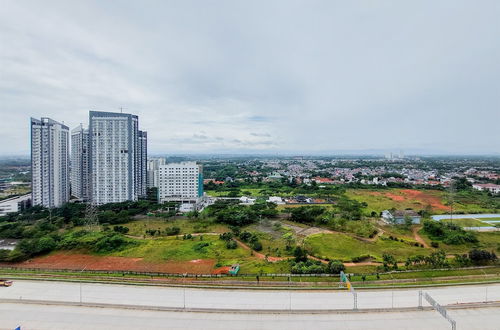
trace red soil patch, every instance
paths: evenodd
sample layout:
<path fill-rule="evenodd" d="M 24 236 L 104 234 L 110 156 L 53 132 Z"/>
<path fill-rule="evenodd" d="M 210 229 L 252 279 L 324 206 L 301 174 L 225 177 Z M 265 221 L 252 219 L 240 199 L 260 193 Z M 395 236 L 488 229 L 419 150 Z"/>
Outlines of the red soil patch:
<path fill-rule="evenodd" d="M 384 196 L 393 200 L 397 202 L 416 202 L 424 206 L 429 205 L 435 210 L 449 210 L 449 207 L 443 204 L 440 198 L 427 192 L 418 190 L 410 189 L 399 189 L 399 194 L 395 193 L 385 192 L 387 193 L 379 192 L 369 192 L 368 194 L 375 196 Z"/>
<path fill-rule="evenodd" d="M 140 258 L 117 257 L 107 256 L 97 256 L 84 254 L 64 253 L 56 253 L 48 256 L 40 257 L 16 264 L 8 264 L 12 266 L 23 268 L 54 269 L 66 269 L 80 271 L 83 269 L 90 270 L 130 271 L 145 272 L 156 272 L 178 274 L 186 273 L 195 274 L 208 274 L 213 272 L 216 261 L 211 259 L 202 259 L 187 261 L 167 261 L 159 263 L 152 263 L 144 261 Z"/>
<path fill-rule="evenodd" d="M 449 210 L 449 207 L 444 205 L 439 197 L 433 195 L 422 191 L 410 189 L 405 189 L 400 191 L 405 195 L 407 199 L 420 201 L 422 204 L 429 205 L 434 209 L 445 210 Z"/>
<path fill-rule="evenodd" d="M 214 270 L 213 273 L 214 274 L 228 274 L 231 267 L 227 266 L 223 267 L 220 267 Z"/>
<path fill-rule="evenodd" d="M 399 202 L 405 201 L 405 197 L 404 196 L 388 193 L 386 193 L 385 196 L 392 199 L 392 200 L 397 201 L 401 201 Z"/>

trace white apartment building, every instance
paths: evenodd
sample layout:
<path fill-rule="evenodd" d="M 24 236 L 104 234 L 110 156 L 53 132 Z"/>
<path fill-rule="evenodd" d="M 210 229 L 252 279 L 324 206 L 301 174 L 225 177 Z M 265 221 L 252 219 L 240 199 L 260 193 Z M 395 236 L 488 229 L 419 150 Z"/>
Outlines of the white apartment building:
<path fill-rule="evenodd" d="M 84 129 L 82 125 L 81 125 L 71 131 L 71 169 L 70 173 L 71 183 L 71 195 L 83 200 L 88 200 L 89 196 L 89 189 L 88 146 L 89 138 L 88 129 Z"/>
<path fill-rule="evenodd" d="M 135 201 L 146 192 L 142 188 L 146 180 L 146 175 L 142 176 L 147 171 L 140 169 L 146 166 L 147 142 L 147 135 L 143 132 L 139 133 L 138 126 L 138 116 L 129 114 L 106 112 L 90 111 L 89 118 L 89 162 L 90 184 L 90 195 L 92 203 L 97 205 L 127 201 Z"/>
<path fill-rule="evenodd" d="M 31 156 L 32 178 L 32 204 L 52 208 L 61 206 L 68 201 L 70 196 L 69 169 L 69 128 L 62 124 L 49 118 L 42 117 L 41 120 L 31 118 L 30 122 L 31 126 Z"/>
<path fill-rule="evenodd" d="M 137 175 L 137 181 L 136 179 L 138 195 L 144 197 L 146 196 L 147 192 L 147 132 L 143 131 L 138 131 L 138 153 L 136 169 Z"/>
<path fill-rule="evenodd" d="M 180 163 L 175 163 L 160 165 L 157 172 L 158 188 L 158 199 L 160 203 L 171 201 L 192 202 L 196 203 L 203 195 L 203 186 L 202 167 L 194 162 L 184 162 Z"/>
<path fill-rule="evenodd" d="M 158 177 L 157 173 L 161 165 L 165 165 L 166 163 L 166 159 L 164 158 L 151 158 L 147 160 L 147 186 L 148 188 L 157 187 L 159 186 Z"/>

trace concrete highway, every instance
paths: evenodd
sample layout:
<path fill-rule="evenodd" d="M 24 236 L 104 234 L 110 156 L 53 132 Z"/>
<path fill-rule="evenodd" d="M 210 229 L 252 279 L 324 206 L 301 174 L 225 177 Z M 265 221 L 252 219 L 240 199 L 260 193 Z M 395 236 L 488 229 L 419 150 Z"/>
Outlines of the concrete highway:
<path fill-rule="evenodd" d="M 449 323 L 435 311 L 391 312 L 365 313 L 325 314 L 279 314 L 205 313 L 173 312 L 142 310 L 133 310 L 110 308 L 95 308 L 72 306 L 60 306 L 0 303 L 0 329 L 7 329 L 11 330 L 20 325 L 23 330 L 37 329 L 42 330 L 64 329 L 68 330 L 91 329 L 127 330 L 142 329 L 274 329 L 298 330 L 308 329 L 340 329 L 344 330 L 355 329 L 369 330 L 406 329 L 420 329 L 447 330 L 451 329 Z M 489 330 L 498 329 L 500 318 L 500 308 L 483 308 L 481 309 L 468 309 L 452 310 L 448 313 L 457 321 L 457 329 L 468 329 Z"/>
<path fill-rule="evenodd" d="M 113 304 L 170 307 L 174 308 L 209 309 L 296 310 L 312 310 L 351 309 L 353 305 L 353 297 L 351 293 L 346 291 L 323 291 L 249 290 L 205 289 L 166 287 L 79 283 L 72 282 L 32 281 L 16 280 L 10 288 L 0 288 L 0 299 L 35 300 L 69 302 L 77 302 Z M 500 283 L 490 285 L 474 285 L 421 289 L 430 294 L 436 301 L 442 305 L 492 301 L 500 301 Z M 414 307 L 418 306 L 418 289 L 398 289 L 396 290 L 357 290 L 358 308 L 362 309 L 377 308 L 383 308 Z"/>

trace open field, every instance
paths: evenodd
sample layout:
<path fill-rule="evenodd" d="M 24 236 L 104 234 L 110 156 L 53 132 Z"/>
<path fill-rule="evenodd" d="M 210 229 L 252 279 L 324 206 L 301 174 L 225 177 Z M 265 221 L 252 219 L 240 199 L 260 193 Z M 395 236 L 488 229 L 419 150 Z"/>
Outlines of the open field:
<path fill-rule="evenodd" d="M 221 224 L 217 224 L 207 220 L 206 221 L 200 220 L 183 218 L 181 219 L 164 219 L 156 217 L 143 217 L 142 219 L 133 221 L 124 224 L 122 225 L 129 228 L 128 236 L 144 237 L 146 230 L 160 230 L 163 232 L 167 228 L 176 227 L 180 228 L 180 235 L 196 233 L 221 233 L 229 231 L 228 226 Z"/>
<path fill-rule="evenodd" d="M 346 234 L 340 233 L 334 233 L 330 234 L 317 234 L 309 236 L 305 240 L 306 247 L 309 248 L 314 256 L 324 259 L 338 259 L 347 262 L 352 260 L 352 258 L 366 255 L 370 255 L 380 261 L 382 258 L 382 254 L 386 253 L 394 255 L 399 260 L 403 260 L 412 255 L 420 254 L 423 255 L 429 254 L 432 250 L 413 246 L 406 242 L 402 242 L 390 240 L 383 236 L 378 239 L 374 242 L 363 241 Z"/>
<path fill-rule="evenodd" d="M 470 243 L 458 245 L 448 245 L 440 241 L 439 244 L 439 249 L 443 250 L 448 254 L 464 254 L 469 252 L 472 248 L 476 247 L 497 253 L 500 252 L 500 232 L 476 232 L 475 234 L 479 241 L 478 245 Z M 430 245 L 432 240 L 420 229 L 419 234 L 424 241 Z"/>
<path fill-rule="evenodd" d="M 408 209 L 412 209 L 418 211 L 430 207 L 433 213 L 437 214 L 441 214 L 449 212 L 450 208 L 447 202 L 449 194 L 445 191 L 438 190 L 394 189 L 348 189 L 346 193 L 347 196 L 360 202 L 364 202 L 368 204 L 365 213 L 369 214 L 373 211 L 378 213 L 384 210 L 393 208 L 401 210 Z M 495 212 L 495 209 L 489 208 L 492 202 L 490 197 L 478 194 L 473 197 L 460 193 L 454 197 L 453 210 L 457 213 L 484 213 Z"/>

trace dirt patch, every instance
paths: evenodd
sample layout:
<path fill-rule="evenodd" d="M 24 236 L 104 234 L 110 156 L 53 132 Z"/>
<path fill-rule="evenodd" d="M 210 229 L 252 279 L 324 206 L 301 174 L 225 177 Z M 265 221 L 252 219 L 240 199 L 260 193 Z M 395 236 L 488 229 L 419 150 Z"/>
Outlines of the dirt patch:
<path fill-rule="evenodd" d="M 395 192 L 369 192 L 370 195 L 377 196 L 383 196 L 389 198 L 394 201 L 399 202 L 415 202 L 419 204 L 423 207 L 430 205 L 433 210 L 449 210 L 449 207 L 443 204 L 440 197 L 424 191 L 411 189 L 402 189 Z"/>
<path fill-rule="evenodd" d="M 400 191 L 405 195 L 406 199 L 419 201 L 423 204 L 426 205 L 430 205 L 433 209 L 444 210 L 449 210 L 448 206 L 444 205 L 439 197 L 423 191 L 410 189 L 405 189 Z"/>
<path fill-rule="evenodd" d="M 214 270 L 213 273 L 214 274 L 228 274 L 230 269 L 232 268 L 228 266 L 224 266 L 226 267 L 220 267 Z"/>
<path fill-rule="evenodd" d="M 405 201 L 405 197 L 403 196 L 390 193 L 386 193 L 385 196 L 395 201 L 401 202 Z"/>
<path fill-rule="evenodd" d="M 216 261 L 211 259 L 200 259 L 188 261 L 168 261 L 157 263 L 146 262 L 141 258 L 115 257 L 109 256 L 97 256 L 84 254 L 66 253 L 57 253 L 47 256 L 35 258 L 21 263 L 13 264 L 9 265 L 22 268 L 53 269 L 63 269 L 79 271 L 84 269 L 89 270 L 129 271 L 146 272 L 156 272 L 178 274 L 186 273 L 195 274 L 208 274 L 213 272 Z"/>
<path fill-rule="evenodd" d="M 414 237 L 414 238 L 417 242 L 421 244 L 426 248 L 430 248 L 429 246 L 422 238 L 418 233 L 418 229 L 419 231 L 420 227 L 413 227 L 412 230 Z"/>

